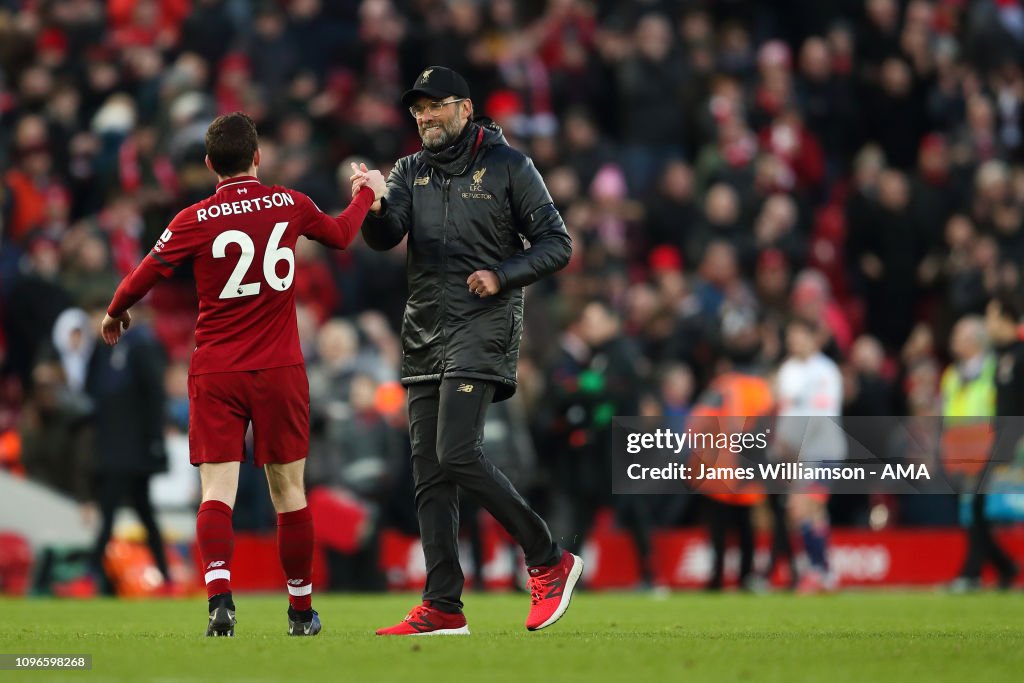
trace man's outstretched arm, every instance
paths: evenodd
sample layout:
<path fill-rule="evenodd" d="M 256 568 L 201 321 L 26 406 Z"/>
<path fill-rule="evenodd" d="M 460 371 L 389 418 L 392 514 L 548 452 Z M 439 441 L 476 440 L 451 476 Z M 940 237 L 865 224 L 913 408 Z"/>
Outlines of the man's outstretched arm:
<path fill-rule="evenodd" d="M 380 171 L 368 171 L 353 177 L 353 199 L 347 208 L 336 217 L 323 213 L 308 197 L 302 196 L 306 201 L 309 220 L 304 235 L 334 249 L 344 249 L 350 245 L 367 215 L 371 205 L 385 193 L 386 185 Z"/>
<path fill-rule="evenodd" d="M 401 242 L 410 228 L 412 215 L 412 198 L 409 192 L 409 183 L 406 176 L 409 172 L 409 157 L 404 157 L 398 161 L 392 169 L 387 180 L 387 191 L 372 207 L 363 224 L 362 234 L 365 242 L 372 250 L 383 251 L 393 248 Z"/>

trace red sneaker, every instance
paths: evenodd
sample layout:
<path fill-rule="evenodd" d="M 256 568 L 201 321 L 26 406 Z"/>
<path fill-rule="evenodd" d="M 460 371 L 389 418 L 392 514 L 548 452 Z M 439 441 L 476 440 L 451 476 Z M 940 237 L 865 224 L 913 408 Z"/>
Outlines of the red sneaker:
<path fill-rule="evenodd" d="M 529 569 L 530 578 L 528 584 L 532 599 L 532 604 L 526 623 L 527 630 L 533 631 L 545 628 L 556 622 L 568 609 L 574 588 L 581 576 L 584 564 L 582 559 L 565 550 L 558 564 L 551 567 L 533 567 Z"/>
<path fill-rule="evenodd" d="M 376 635 L 418 636 L 423 635 L 466 635 L 470 634 L 465 616 L 461 613 L 454 614 L 444 612 L 432 607 L 429 601 L 424 601 L 424 603 L 413 608 L 401 622 L 394 626 L 377 630 Z"/>

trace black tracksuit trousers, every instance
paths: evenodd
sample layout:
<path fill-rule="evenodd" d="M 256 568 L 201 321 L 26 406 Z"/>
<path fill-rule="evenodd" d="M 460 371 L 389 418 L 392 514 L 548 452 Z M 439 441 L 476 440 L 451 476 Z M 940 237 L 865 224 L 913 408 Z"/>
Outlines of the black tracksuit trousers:
<path fill-rule="evenodd" d="M 459 508 L 458 491 L 460 487 L 494 517 L 523 548 L 527 566 L 545 566 L 557 563 L 561 554 L 545 522 L 529 506 L 501 471 L 484 457 L 482 446 L 485 417 L 495 391 L 494 383 L 475 379 L 454 378 L 408 386 L 409 418 L 415 498 L 427 573 L 423 599 L 436 608 L 450 612 L 461 612 L 464 578 L 458 555 Z"/>

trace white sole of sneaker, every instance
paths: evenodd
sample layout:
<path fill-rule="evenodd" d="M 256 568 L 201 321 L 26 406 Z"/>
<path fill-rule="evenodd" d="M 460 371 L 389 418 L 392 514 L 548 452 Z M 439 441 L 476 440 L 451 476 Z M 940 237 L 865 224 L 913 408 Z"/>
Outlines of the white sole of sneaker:
<path fill-rule="evenodd" d="M 471 635 L 467 625 L 456 629 L 441 629 L 422 633 L 408 634 L 411 636 L 443 636 L 466 635 Z"/>
<path fill-rule="evenodd" d="M 564 614 L 567 610 L 569 606 L 574 588 L 581 576 L 584 568 L 584 562 L 579 556 L 573 555 L 573 566 L 567 578 L 566 585 L 560 600 L 558 607 L 551 617 L 540 625 L 535 628 L 530 630 L 535 631 L 543 629 L 557 622 Z"/>

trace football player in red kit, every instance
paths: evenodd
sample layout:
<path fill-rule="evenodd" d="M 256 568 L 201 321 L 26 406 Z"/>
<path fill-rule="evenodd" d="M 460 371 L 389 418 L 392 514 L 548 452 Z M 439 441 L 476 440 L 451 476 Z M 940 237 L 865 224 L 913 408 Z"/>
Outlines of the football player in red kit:
<path fill-rule="evenodd" d="M 208 636 L 233 636 L 236 620 L 230 584 L 233 543 L 232 514 L 247 428 L 252 423 L 255 465 L 264 467 L 278 519 L 279 554 L 289 593 L 289 635 L 314 635 L 321 630 L 319 616 L 311 607 L 313 528 L 304 493 L 303 476 L 309 438 L 309 404 L 308 383 L 298 337 L 293 283 L 295 272 L 294 248 L 300 235 L 339 249 L 350 245 L 372 203 L 384 193 L 386 184 L 378 170 L 364 175 L 354 183 L 352 204 L 338 218 L 324 214 L 305 194 L 283 187 L 262 185 L 256 177 L 260 161 L 256 128 L 250 117 L 238 112 L 218 117 L 206 131 L 206 165 L 219 179 L 214 195 L 179 212 L 144 259 L 120 284 L 103 320 L 101 333 L 107 344 L 115 344 L 132 321 L 127 310 L 180 264 L 192 262 L 200 304 L 189 378 L 191 463 L 199 467 L 203 497 L 197 518 L 197 536 L 209 599 Z"/>

